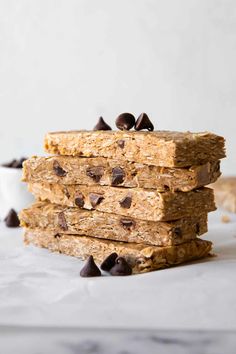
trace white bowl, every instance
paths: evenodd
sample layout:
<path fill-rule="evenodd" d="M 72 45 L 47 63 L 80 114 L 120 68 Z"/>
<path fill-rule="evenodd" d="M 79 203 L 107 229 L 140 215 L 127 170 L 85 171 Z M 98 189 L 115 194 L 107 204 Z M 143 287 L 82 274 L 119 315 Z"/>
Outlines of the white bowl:
<path fill-rule="evenodd" d="M 0 219 L 4 219 L 10 209 L 13 208 L 17 212 L 24 208 L 33 202 L 34 199 L 32 195 L 28 192 L 26 183 L 21 181 L 22 173 L 22 169 L 12 168 L 0 166 Z"/>

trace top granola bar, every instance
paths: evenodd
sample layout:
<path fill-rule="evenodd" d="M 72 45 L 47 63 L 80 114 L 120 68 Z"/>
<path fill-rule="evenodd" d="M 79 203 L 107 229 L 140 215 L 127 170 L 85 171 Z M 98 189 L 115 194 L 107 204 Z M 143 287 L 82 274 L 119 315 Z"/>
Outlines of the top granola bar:
<path fill-rule="evenodd" d="M 91 157 L 101 157 L 114 158 L 157 166 L 174 167 L 185 167 L 195 165 L 200 165 L 211 161 L 215 161 L 225 157 L 225 142 L 223 137 L 207 132 L 200 133 L 182 132 L 160 131 L 149 132 L 123 131 L 70 131 L 66 132 L 53 132 L 46 135 L 44 144 L 46 152 L 54 154 L 65 155 Z"/>

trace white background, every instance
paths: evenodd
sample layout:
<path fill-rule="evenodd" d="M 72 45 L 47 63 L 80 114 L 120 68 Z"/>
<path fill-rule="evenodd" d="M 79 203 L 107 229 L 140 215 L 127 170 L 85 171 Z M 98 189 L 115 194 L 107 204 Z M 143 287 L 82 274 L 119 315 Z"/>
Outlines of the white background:
<path fill-rule="evenodd" d="M 227 174 L 236 173 L 235 167 L 236 157 L 236 73 L 235 69 L 236 57 L 236 0 L 60 0 L 0 0 L 0 161 L 24 154 L 29 155 L 42 152 L 43 135 L 49 130 L 74 129 L 91 129 L 95 124 L 98 116 L 102 115 L 111 124 L 120 112 L 131 111 L 136 115 L 144 111 L 148 113 L 155 124 L 156 129 L 185 130 L 201 131 L 210 130 L 227 137 L 228 158 L 223 164 L 223 171 Z"/>

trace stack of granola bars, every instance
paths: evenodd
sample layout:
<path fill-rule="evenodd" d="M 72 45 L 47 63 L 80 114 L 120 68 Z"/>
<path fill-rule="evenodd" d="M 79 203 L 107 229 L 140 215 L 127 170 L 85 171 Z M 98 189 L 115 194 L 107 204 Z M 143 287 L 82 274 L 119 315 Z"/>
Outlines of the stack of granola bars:
<path fill-rule="evenodd" d="M 204 186 L 217 180 L 220 175 L 219 160 L 225 156 L 224 141 L 222 137 L 207 132 L 201 133 L 158 131 L 151 132 L 98 130 L 99 131 L 82 131 L 56 132 L 47 134 L 45 140 L 45 150 L 53 156 L 47 157 L 33 157 L 24 163 L 23 180 L 27 182 L 30 190 L 36 198 L 37 202 L 20 213 L 21 224 L 25 227 L 25 242 L 54 251 L 85 259 L 91 254 L 100 263 L 113 252 L 125 258 L 132 268 L 133 273 L 145 272 L 179 264 L 188 261 L 207 257 L 213 244 L 198 237 L 207 231 L 207 214 L 215 209 L 213 190 Z"/>

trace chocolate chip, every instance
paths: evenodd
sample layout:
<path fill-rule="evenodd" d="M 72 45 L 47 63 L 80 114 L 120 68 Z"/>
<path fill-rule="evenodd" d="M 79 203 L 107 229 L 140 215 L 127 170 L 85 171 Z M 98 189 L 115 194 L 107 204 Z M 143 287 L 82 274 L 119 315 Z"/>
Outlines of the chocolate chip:
<path fill-rule="evenodd" d="M 5 218 L 4 220 L 7 227 L 12 228 L 18 227 L 20 226 L 20 222 L 17 214 L 15 210 L 13 209 L 11 209 L 8 214 Z"/>
<path fill-rule="evenodd" d="M 93 167 L 91 167 L 87 168 L 86 173 L 86 175 L 93 179 L 94 181 L 98 183 L 101 179 L 104 173 L 104 171 L 103 167 L 97 166 Z"/>
<path fill-rule="evenodd" d="M 110 126 L 106 123 L 102 117 L 100 117 L 97 124 L 95 126 L 93 130 L 95 131 L 98 130 L 104 130 L 102 131 L 108 130 L 112 130 Z"/>
<path fill-rule="evenodd" d="M 180 227 L 176 227 L 174 230 L 174 233 L 175 237 L 181 237 L 182 235 L 182 231 Z"/>
<path fill-rule="evenodd" d="M 62 177 L 66 176 L 67 172 L 62 168 L 58 162 L 58 161 L 55 160 L 53 164 L 53 169 L 56 175 L 60 177 Z"/>
<path fill-rule="evenodd" d="M 64 193 L 68 199 L 70 198 L 70 194 L 67 188 L 65 186 L 63 190 L 64 192 Z"/>
<path fill-rule="evenodd" d="M 61 237 L 62 236 L 58 233 L 54 235 L 54 238 L 57 239 Z"/>
<path fill-rule="evenodd" d="M 83 208 L 84 204 L 85 204 L 84 199 L 84 197 L 82 193 L 77 193 L 75 200 L 75 203 L 78 207 Z"/>
<path fill-rule="evenodd" d="M 130 219 L 122 219 L 121 218 L 120 223 L 124 229 L 126 229 L 130 231 L 133 228 L 135 228 L 136 224 L 134 220 Z"/>
<path fill-rule="evenodd" d="M 131 207 L 132 199 L 130 196 L 127 196 L 125 197 L 119 202 L 121 207 L 124 208 L 129 209 Z"/>
<path fill-rule="evenodd" d="M 200 233 L 200 224 L 198 223 L 196 223 L 196 234 L 199 235 Z"/>
<path fill-rule="evenodd" d="M 103 195 L 92 193 L 89 194 L 90 202 L 91 204 L 93 208 L 94 208 L 101 203 L 104 198 Z"/>
<path fill-rule="evenodd" d="M 125 141 L 123 140 L 118 140 L 117 143 L 120 148 L 123 149 L 125 145 Z"/>
<path fill-rule="evenodd" d="M 92 277 L 101 276 L 101 272 L 95 263 L 92 255 L 90 255 L 87 261 L 82 269 L 81 268 L 80 275 L 82 277 Z"/>
<path fill-rule="evenodd" d="M 118 257 L 118 254 L 114 252 L 115 253 L 112 253 L 106 258 L 105 259 L 102 263 L 101 265 L 101 269 L 105 271 L 110 271 L 113 266 L 115 265 L 115 261 Z"/>
<path fill-rule="evenodd" d="M 135 130 L 139 131 L 142 130 L 146 129 L 150 131 L 153 131 L 154 129 L 154 127 L 147 114 L 146 113 L 142 113 L 138 118 L 135 124 Z"/>
<path fill-rule="evenodd" d="M 118 257 L 115 262 L 115 265 L 111 268 L 110 273 L 111 275 L 116 276 L 122 276 L 131 275 L 132 273 L 132 269 L 123 257 Z"/>
<path fill-rule="evenodd" d="M 7 163 L 2 164 L 3 167 L 14 168 L 15 168 L 19 169 L 23 167 L 23 162 L 27 159 L 23 157 L 24 158 L 17 159 L 19 160 L 14 159 L 11 161 Z"/>
<path fill-rule="evenodd" d="M 123 130 L 130 130 L 133 126 L 134 128 L 135 122 L 135 118 L 132 114 L 128 113 L 122 113 L 116 118 L 116 122 L 115 122 L 118 129 Z"/>
<path fill-rule="evenodd" d="M 124 170 L 120 167 L 116 167 L 112 169 L 112 182 L 111 180 L 112 185 L 118 185 L 124 182 L 124 179 L 125 175 Z"/>
<path fill-rule="evenodd" d="M 65 216 L 63 212 L 60 212 L 58 215 L 58 223 L 60 227 L 63 231 L 67 231 L 68 229 L 68 228 Z"/>

